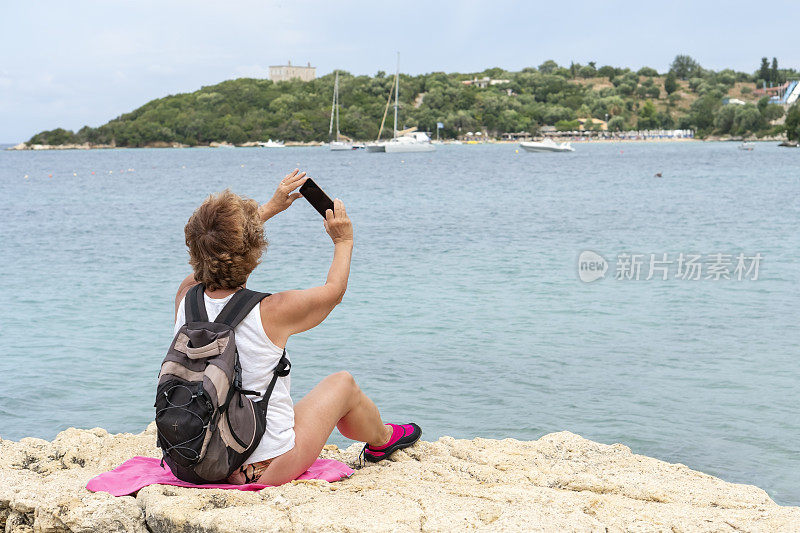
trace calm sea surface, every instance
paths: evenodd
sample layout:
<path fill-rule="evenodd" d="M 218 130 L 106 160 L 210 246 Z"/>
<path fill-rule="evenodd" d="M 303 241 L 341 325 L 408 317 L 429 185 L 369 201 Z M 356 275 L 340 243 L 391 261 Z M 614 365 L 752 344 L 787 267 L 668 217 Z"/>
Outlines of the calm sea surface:
<path fill-rule="evenodd" d="M 568 430 L 604 443 L 623 442 L 636 452 L 687 465 L 734 482 L 757 484 L 782 504 L 800 504 L 800 367 L 799 293 L 800 269 L 800 151 L 760 143 L 749 153 L 730 143 L 668 143 L 660 144 L 578 144 L 575 154 L 517 154 L 513 145 L 445 146 L 430 154 L 331 153 L 323 148 L 0 152 L 0 232 L 3 247 L 0 379 L 0 436 L 50 438 L 69 426 L 138 432 L 151 420 L 155 378 L 171 337 L 175 290 L 189 270 L 183 235 L 185 220 L 210 192 L 227 188 L 265 201 L 281 177 L 295 166 L 307 170 L 326 191 L 343 199 L 355 226 L 356 244 L 348 296 L 323 325 L 289 340 L 295 400 L 330 372 L 349 369 L 389 421 L 418 421 L 430 441 L 440 436 L 535 439 L 549 432 Z M 248 285 L 264 292 L 303 288 L 324 282 L 333 249 L 319 216 L 302 200 L 267 224 L 270 249 Z M 647 282 L 650 252 L 674 260 L 680 254 L 724 254 L 739 255 L 762 254 L 757 280 L 689 280 L 655 277 Z M 578 279 L 578 255 L 585 250 L 597 251 L 611 263 L 604 279 L 585 284 Z M 640 280 L 614 280 L 620 253 L 646 253 Z"/>

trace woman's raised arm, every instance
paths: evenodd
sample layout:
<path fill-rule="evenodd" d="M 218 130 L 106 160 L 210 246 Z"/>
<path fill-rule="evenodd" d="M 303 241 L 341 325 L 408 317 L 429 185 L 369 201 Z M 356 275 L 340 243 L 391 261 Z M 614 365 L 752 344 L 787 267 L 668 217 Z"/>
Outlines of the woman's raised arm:
<path fill-rule="evenodd" d="M 341 201 L 337 198 L 334 202 L 334 211 L 327 210 L 324 225 L 334 244 L 334 256 L 324 285 L 304 290 L 294 290 L 277 293 L 265 301 L 261 308 L 262 323 L 270 338 L 278 346 L 284 346 L 289 336 L 315 327 L 326 318 L 337 304 L 341 302 L 347 288 L 353 245 L 353 231 L 352 224 Z"/>
<path fill-rule="evenodd" d="M 299 192 L 294 192 L 306 181 L 306 172 L 300 172 L 298 168 L 284 176 L 272 198 L 266 203 L 259 207 L 259 213 L 262 223 L 288 208 L 294 201 L 302 196 Z"/>

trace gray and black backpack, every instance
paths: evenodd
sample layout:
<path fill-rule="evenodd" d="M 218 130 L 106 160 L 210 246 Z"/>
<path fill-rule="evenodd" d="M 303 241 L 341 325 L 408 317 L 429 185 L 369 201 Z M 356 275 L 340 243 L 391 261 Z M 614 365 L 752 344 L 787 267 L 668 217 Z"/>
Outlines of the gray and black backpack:
<path fill-rule="evenodd" d="M 258 445 L 265 431 L 268 402 L 278 377 L 289 375 L 291 364 L 284 353 L 273 372 L 273 376 L 265 393 L 242 389 L 241 368 L 235 342 L 234 329 L 261 300 L 270 295 L 245 289 L 237 291 L 213 322 L 209 322 L 204 301 L 204 285 L 193 286 L 188 292 L 185 301 L 186 322 L 177 333 L 161 366 L 155 403 L 158 446 L 162 449 L 163 460 L 178 479 L 197 484 L 223 482 L 246 460 Z M 262 396 L 261 401 L 253 402 L 245 394 Z"/>

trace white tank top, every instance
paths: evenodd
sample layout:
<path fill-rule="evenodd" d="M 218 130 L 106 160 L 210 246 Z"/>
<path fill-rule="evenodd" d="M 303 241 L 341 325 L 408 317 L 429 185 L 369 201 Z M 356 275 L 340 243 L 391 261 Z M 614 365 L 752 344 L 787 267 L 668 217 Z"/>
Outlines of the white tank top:
<path fill-rule="evenodd" d="M 235 340 L 242 370 L 242 385 L 243 389 L 265 392 L 273 375 L 272 371 L 282 356 L 283 350 L 275 345 L 267 336 L 262 325 L 259 305 L 256 305 L 235 329 Z M 270 398 L 267 413 L 266 430 L 259 444 L 245 463 L 252 463 L 272 458 L 293 449 L 295 442 L 293 405 L 290 395 L 290 375 L 278 378 Z M 209 320 L 213 321 L 233 295 L 220 299 L 215 299 L 203 294 Z M 177 313 L 174 334 L 185 324 L 185 297 L 181 302 Z M 247 395 L 254 400 L 258 400 L 259 396 Z"/>

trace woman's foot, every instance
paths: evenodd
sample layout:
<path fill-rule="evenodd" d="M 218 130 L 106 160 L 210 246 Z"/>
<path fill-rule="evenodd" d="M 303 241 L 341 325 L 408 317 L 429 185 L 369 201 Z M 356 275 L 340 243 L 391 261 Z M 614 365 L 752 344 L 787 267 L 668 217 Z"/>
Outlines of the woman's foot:
<path fill-rule="evenodd" d="M 413 423 L 400 425 L 394 424 L 385 424 L 392 428 L 392 434 L 387 443 L 381 446 L 374 446 L 366 444 L 363 450 L 363 454 L 366 461 L 375 462 L 388 458 L 394 451 L 412 446 L 421 437 L 422 431 L 420 427 Z"/>

